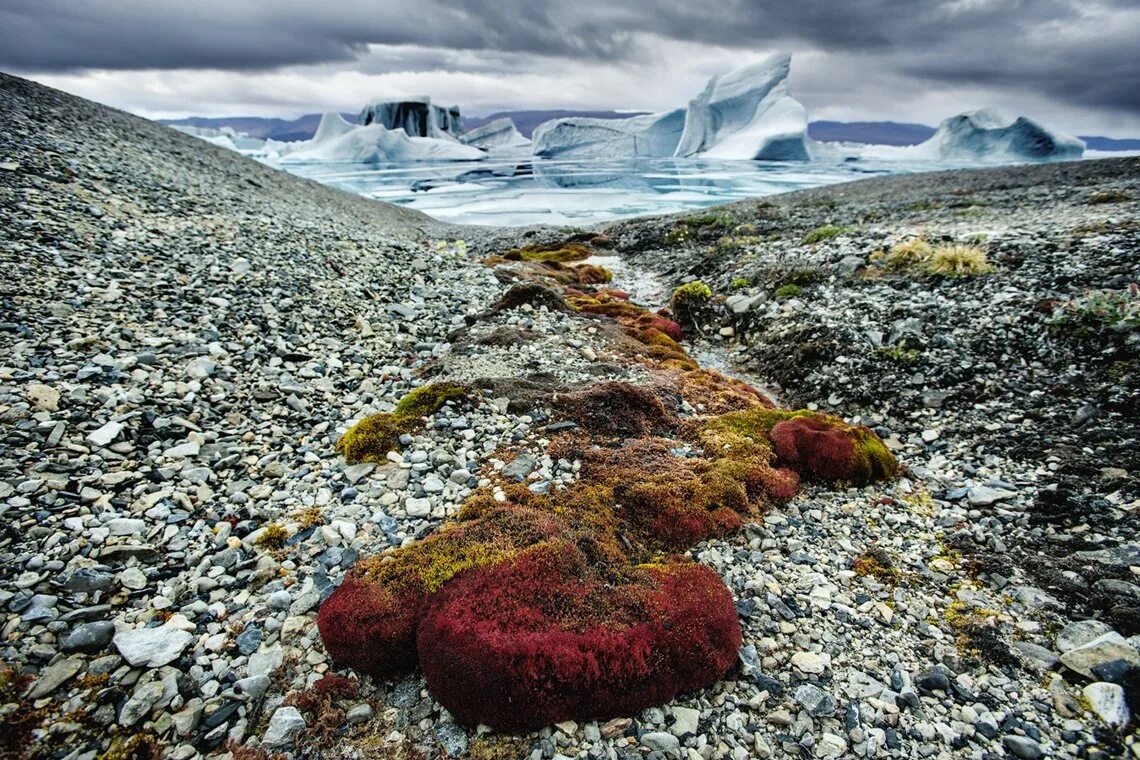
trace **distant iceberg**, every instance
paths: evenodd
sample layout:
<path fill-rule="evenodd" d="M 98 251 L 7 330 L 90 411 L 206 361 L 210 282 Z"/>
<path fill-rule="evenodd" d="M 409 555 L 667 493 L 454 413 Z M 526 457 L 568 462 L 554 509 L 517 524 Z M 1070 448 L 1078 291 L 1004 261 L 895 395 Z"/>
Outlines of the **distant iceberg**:
<path fill-rule="evenodd" d="M 684 132 L 673 155 L 680 157 L 699 155 L 711 158 L 751 160 L 810 160 L 807 144 L 807 110 L 788 94 L 787 82 L 791 60 L 790 54 L 779 53 L 724 75 L 714 76 L 700 95 L 691 101 L 686 113 Z"/>
<path fill-rule="evenodd" d="M 1081 158 L 1086 144 L 1077 138 L 1054 131 L 1024 116 L 1012 117 L 995 108 L 986 108 L 945 119 L 931 138 L 915 147 L 915 152 L 924 152 L 934 159 L 1008 162 L 1022 160 L 1058 160 Z"/>
<path fill-rule="evenodd" d="M 1078 159 L 1084 154 L 1085 144 L 1079 139 L 1053 130 L 1024 116 L 1014 117 L 996 108 L 990 107 L 961 114 L 945 119 L 929 139 L 914 146 L 893 146 L 846 144 L 840 149 L 848 154 L 890 160 L 974 163 L 1010 163 Z"/>
<path fill-rule="evenodd" d="M 668 157 L 673 155 L 684 129 L 685 110 L 679 109 L 669 112 L 618 119 L 575 117 L 560 118 L 545 122 L 536 127 L 532 137 L 534 154 L 541 157 L 588 157 L 611 158 L 646 157 Z"/>
<path fill-rule="evenodd" d="M 408 137 L 428 137 L 438 139 L 456 139 L 463 131 L 459 106 L 442 107 L 431 103 L 431 99 L 427 96 L 399 101 L 376 101 L 365 106 L 358 117 L 358 125 L 365 126 L 378 123 L 389 130 L 402 129 Z"/>
<path fill-rule="evenodd" d="M 330 128 L 330 135 L 293 145 L 279 158 L 282 163 L 315 162 L 341 162 L 374 163 L 393 161 L 447 161 L 480 160 L 486 157 L 486 153 L 474 147 L 463 145 L 456 141 L 426 137 L 410 137 L 401 129 L 388 129 L 376 122 L 365 126 L 351 126 L 350 130 L 335 135 Z"/>
<path fill-rule="evenodd" d="M 533 153 L 542 157 L 602 157 L 609 158 L 702 156 L 727 159 L 810 160 L 807 144 L 807 114 L 803 106 L 789 95 L 786 82 L 790 69 L 791 54 L 779 53 L 710 80 L 701 94 L 691 101 L 688 108 L 624 119 L 598 119 L 575 117 L 556 119 L 540 124 L 533 136 Z"/>
<path fill-rule="evenodd" d="M 459 141 L 464 144 L 486 150 L 493 149 L 528 148 L 531 146 L 531 141 L 519 132 L 514 123 L 509 117 L 501 117 L 464 133 L 459 136 Z"/>

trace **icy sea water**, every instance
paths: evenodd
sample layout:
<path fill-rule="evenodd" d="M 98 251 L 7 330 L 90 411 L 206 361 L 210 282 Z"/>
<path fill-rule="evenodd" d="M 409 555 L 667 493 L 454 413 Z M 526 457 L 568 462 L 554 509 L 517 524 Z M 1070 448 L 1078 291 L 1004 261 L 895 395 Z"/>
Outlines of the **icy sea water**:
<path fill-rule="evenodd" d="M 293 163 L 280 166 L 290 172 L 360 195 L 417 209 L 439 220 L 463 224 L 517 226 L 540 224 L 575 226 L 641 215 L 671 213 L 872 176 L 950 167 L 880 161 L 810 162 L 713 161 L 701 159 L 549 160 L 528 158 L 522 159 L 491 159 L 475 162 L 363 164 L 345 163 Z"/>

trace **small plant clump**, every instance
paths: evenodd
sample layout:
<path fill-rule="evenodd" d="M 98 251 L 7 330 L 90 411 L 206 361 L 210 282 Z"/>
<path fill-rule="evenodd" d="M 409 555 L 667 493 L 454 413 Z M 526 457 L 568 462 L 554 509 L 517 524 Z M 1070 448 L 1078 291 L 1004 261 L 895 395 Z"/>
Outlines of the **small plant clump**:
<path fill-rule="evenodd" d="M 870 259 L 889 272 L 960 278 L 981 276 L 995 269 L 988 261 L 985 251 L 980 245 L 971 243 L 949 243 L 933 245 L 923 236 L 894 245 L 887 252 L 877 251 Z"/>
<path fill-rule="evenodd" d="M 420 426 L 422 418 L 433 414 L 449 401 L 464 398 L 467 393 L 466 387 L 453 383 L 438 383 L 418 388 L 405 395 L 391 413 L 381 413 L 364 418 L 343 434 L 336 444 L 336 450 L 344 455 L 348 463 L 371 462 L 383 463 L 389 451 L 398 450 L 400 436 L 409 434 Z"/>
<path fill-rule="evenodd" d="M 803 239 L 803 243 L 809 245 L 826 241 L 848 232 L 850 228 L 827 224 L 816 228 L 807 233 Z"/>
<path fill-rule="evenodd" d="M 681 222 L 694 228 L 710 227 L 716 229 L 732 229 L 735 225 L 734 220 L 726 214 L 706 213 L 687 217 Z"/>
<path fill-rule="evenodd" d="M 988 262 L 985 251 L 979 246 L 967 244 L 951 244 L 942 246 L 937 246 L 930 257 L 923 265 L 923 270 L 928 274 L 954 278 L 979 276 L 991 272 L 994 267 Z"/>
<path fill-rule="evenodd" d="M 565 263 L 584 260 L 595 254 L 593 249 L 583 243 L 569 242 L 548 244 L 533 244 L 511 250 L 503 254 L 504 259 L 514 261 L 543 262 L 550 262 Z"/>
<path fill-rule="evenodd" d="M 267 524 L 254 543 L 255 545 L 271 551 L 283 549 L 289 536 L 288 530 L 276 523 Z"/>
<path fill-rule="evenodd" d="M 670 300 L 670 310 L 682 321 L 694 322 L 702 309 L 707 306 L 712 297 L 712 290 L 699 279 L 680 286 L 674 291 Z"/>
<path fill-rule="evenodd" d="M 877 347 L 874 351 L 875 356 L 893 363 L 903 365 L 911 365 L 918 361 L 919 357 L 918 349 L 906 348 L 902 346 Z"/>
<path fill-rule="evenodd" d="M 1126 289 L 1117 291 L 1109 290 L 1094 290 L 1062 304 L 1057 308 L 1053 320 L 1054 327 L 1085 335 L 1095 334 L 1105 331 L 1119 333 L 1126 333 L 1140 329 L 1140 284 L 1133 283 Z"/>
<path fill-rule="evenodd" d="M 749 287 L 751 283 L 749 279 L 745 277 L 734 277 L 730 284 L 731 290 L 741 290 Z"/>
<path fill-rule="evenodd" d="M 802 288 L 798 285 L 790 283 L 788 284 L 782 285 L 774 291 L 774 297 L 778 300 L 784 300 L 802 295 Z"/>
<path fill-rule="evenodd" d="M 718 251 L 723 252 L 738 251 L 758 244 L 762 242 L 762 238 L 752 235 L 727 235 L 722 237 L 717 241 L 716 246 Z"/>

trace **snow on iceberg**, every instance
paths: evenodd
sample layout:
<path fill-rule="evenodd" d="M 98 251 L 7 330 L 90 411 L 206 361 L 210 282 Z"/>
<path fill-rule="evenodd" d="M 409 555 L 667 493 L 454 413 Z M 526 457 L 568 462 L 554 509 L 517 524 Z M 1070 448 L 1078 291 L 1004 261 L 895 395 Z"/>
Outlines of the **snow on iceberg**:
<path fill-rule="evenodd" d="M 390 130 L 402 129 L 410 137 L 429 137 L 437 139 L 454 139 L 463 132 L 459 106 L 453 106 L 446 108 L 432 104 L 430 98 L 425 96 L 401 101 L 378 101 L 365 105 L 358 117 L 358 124 L 363 126 L 379 124 Z"/>
<path fill-rule="evenodd" d="M 374 163 L 389 161 L 446 161 L 479 160 L 485 158 L 487 154 L 477 148 L 460 144 L 456 141 L 426 137 L 410 137 L 401 129 L 388 129 L 377 122 L 364 126 L 356 126 L 338 135 L 333 135 L 296 144 L 280 160 L 286 163 L 317 162 L 341 162 Z"/>
<path fill-rule="evenodd" d="M 531 141 L 519 132 L 511 118 L 507 117 L 502 117 L 463 133 L 458 137 L 461 143 L 483 149 L 494 149 L 527 147 L 531 145 Z"/>
<path fill-rule="evenodd" d="M 354 130 L 356 126 L 346 120 L 337 111 L 329 111 L 324 113 L 313 136 L 308 142 L 312 144 L 318 144 L 328 142 Z"/>
<path fill-rule="evenodd" d="M 616 119 L 573 117 L 554 119 L 540 124 L 533 133 L 533 154 L 543 157 L 587 157 L 610 158 L 643 157 L 668 157 L 673 155 L 684 128 L 685 109 L 677 109 L 668 112 Z"/>
<path fill-rule="evenodd" d="M 219 128 L 205 127 L 199 127 L 188 125 L 171 125 L 173 129 L 191 136 L 197 137 L 220 147 L 241 152 L 254 152 L 262 150 L 265 146 L 267 141 L 259 138 L 254 138 L 243 132 L 239 132 L 228 126 Z"/>
<path fill-rule="evenodd" d="M 674 154 L 679 157 L 699 155 L 712 158 L 752 160 L 810 160 L 806 141 L 807 115 L 803 106 L 788 94 L 787 80 L 790 70 L 791 54 L 777 53 L 762 60 L 710 79 L 703 92 L 691 101 L 686 113 L 684 132 Z"/>
<path fill-rule="evenodd" d="M 1024 116 L 1012 117 L 995 108 L 986 108 L 951 117 L 943 121 L 931 139 L 911 148 L 915 156 L 939 160 L 956 160 L 994 162 L 1057 160 L 1081 158 L 1085 147 L 1081 140 L 1052 130 Z"/>
<path fill-rule="evenodd" d="M 810 160 L 806 137 L 807 115 L 803 106 L 789 95 L 786 81 L 790 70 L 791 54 L 779 53 L 726 74 L 712 77 L 701 94 L 692 100 L 688 107 L 667 112 L 623 119 L 563 118 L 545 122 L 534 131 L 533 153 L 543 157 L 604 157 L 608 158 L 705 156 L 725 159 Z"/>

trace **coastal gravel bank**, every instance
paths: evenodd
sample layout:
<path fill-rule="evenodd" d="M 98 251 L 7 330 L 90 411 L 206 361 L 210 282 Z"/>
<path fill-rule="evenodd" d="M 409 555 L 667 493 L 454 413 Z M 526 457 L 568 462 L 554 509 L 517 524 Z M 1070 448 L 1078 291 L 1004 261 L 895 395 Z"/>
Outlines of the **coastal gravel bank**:
<path fill-rule="evenodd" d="M 0 74 L 0 419 L 0 723 L 0 752 L 19 757 L 452 757 L 713 758 L 784 757 L 1140 757 L 1135 738 L 1140 593 L 1136 479 L 1136 315 L 1138 162 L 1134 159 L 874 180 L 715 209 L 702 224 L 673 217 L 612 224 L 596 244 L 670 286 L 700 278 L 714 290 L 689 353 L 711 356 L 774 389 L 784 404 L 815 407 L 874 427 L 908 469 L 897 481 L 865 488 L 814 487 L 735 534 L 696 546 L 691 555 L 720 573 L 735 596 L 745 637 L 738 668 L 716 685 L 638 714 L 605 721 L 562 723 L 526 737 L 504 737 L 457 725 L 414 676 L 390 684 L 361 679 L 334 699 L 315 700 L 314 684 L 337 669 L 329 663 L 313 624 L 317 609 L 355 559 L 426 536 L 503 467 L 536 489 L 556 490 L 575 479 L 576 466 L 546 453 L 559 419 L 551 408 L 522 408 L 490 378 L 540 377 L 565 386 L 610 379 L 638 382 L 639 367 L 619 360 L 601 318 L 531 306 L 487 314 L 509 286 L 479 258 L 525 241 L 562 239 L 574 230 L 466 230 L 304 181 L 160 126 Z M 442 408 L 386 462 L 346 466 L 334 444 L 354 420 L 388 410 L 413 387 L 446 378 L 486 389 Z M 912 239 L 980 246 L 993 269 L 975 277 L 945 277 L 885 264 L 893 245 Z"/>

